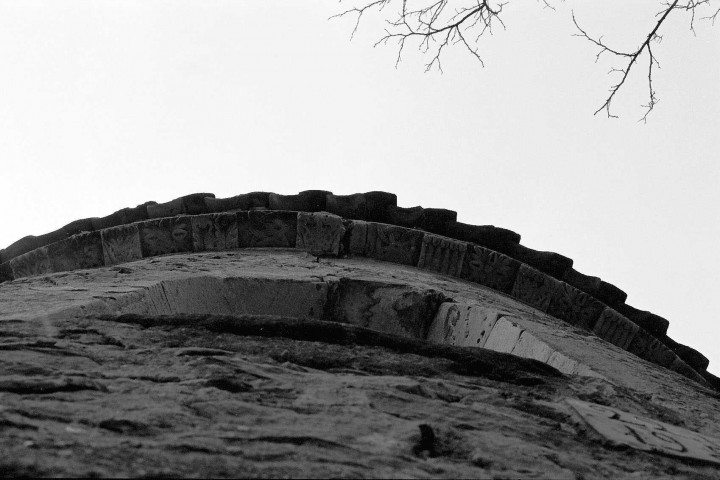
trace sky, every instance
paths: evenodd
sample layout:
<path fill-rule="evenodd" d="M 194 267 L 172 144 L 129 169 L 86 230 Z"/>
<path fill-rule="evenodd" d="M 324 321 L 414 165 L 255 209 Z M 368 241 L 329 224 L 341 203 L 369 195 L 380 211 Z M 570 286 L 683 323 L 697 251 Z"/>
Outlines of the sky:
<path fill-rule="evenodd" d="M 504 26 L 478 43 L 485 67 L 460 48 L 447 49 L 442 58 L 443 73 L 423 71 L 428 58 L 409 45 L 396 69 L 396 46 L 375 46 L 390 15 L 366 17 L 351 42 L 354 18 L 328 19 L 351 5 L 328 0 L 0 0 L 0 191 L 2 248 L 26 235 L 50 232 L 76 219 L 104 215 L 151 200 L 162 202 L 193 192 L 210 192 L 221 198 L 257 190 L 288 194 L 310 189 L 328 190 L 340 195 L 381 189 L 398 195 L 398 205 L 455 209 L 461 222 L 505 227 L 521 234 L 524 246 L 557 252 L 574 259 L 577 271 L 604 279 L 629 293 L 627 303 L 669 319 L 669 335 L 710 357 L 710 371 L 720 376 L 720 248 L 720 177 L 718 121 L 720 117 L 720 26 L 697 20 L 694 34 L 684 13 L 670 18 L 653 47 L 662 68 L 654 70 L 654 86 L 660 101 L 646 123 L 640 122 L 646 97 L 646 58 L 613 103 L 618 119 L 592 113 L 601 106 L 615 78 L 607 73 L 615 64 L 608 55 L 595 62 L 596 48 L 573 34 L 572 10 L 583 27 L 619 49 L 634 49 L 651 29 L 660 4 L 654 0 L 557 1 L 554 11 L 537 2 L 514 1 L 506 6 Z"/>

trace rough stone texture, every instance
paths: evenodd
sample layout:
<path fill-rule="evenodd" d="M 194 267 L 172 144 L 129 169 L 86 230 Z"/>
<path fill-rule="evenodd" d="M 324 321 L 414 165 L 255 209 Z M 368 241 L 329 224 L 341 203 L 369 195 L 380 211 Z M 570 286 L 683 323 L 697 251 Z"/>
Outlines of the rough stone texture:
<path fill-rule="evenodd" d="M 39 236 L 26 236 L 15 242 L 3 250 L 3 261 L 7 261 L 41 247 L 47 246 L 48 244 L 65 239 L 67 236 L 62 229 Z"/>
<path fill-rule="evenodd" d="M 421 231 L 390 225 L 379 223 L 368 223 L 365 255 L 375 259 L 399 264 L 416 266 L 419 259 L 424 233 Z"/>
<path fill-rule="evenodd" d="M 292 247 L 296 246 L 297 226 L 297 212 L 287 211 L 268 211 L 257 210 L 246 212 L 238 212 L 239 248 L 256 247 L 277 247 L 281 248 Z"/>
<path fill-rule="evenodd" d="M 345 228 L 345 233 L 342 240 L 341 249 L 341 254 L 356 255 L 365 255 L 367 239 L 368 223 L 360 220 L 344 220 L 343 224 Z"/>
<path fill-rule="evenodd" d="M 387 222 L 387 216 L 386 212 L 389 207 L 397 206 L 397 196 L 391 193 L 379 191 L 373 191 L 364 193 L 366 204 L 366 216 L 365 220 L 375 222 Z"/>
<path fill-rule="evenodd" d="M 703 371 L 709 366 L 709 359 L 696 350 L 675 341 L 665 335 L 665 336 L 658 338 L 685 362 L 697 371 Z"/>
<path fill-rule="evenodd" d="M 643 329 L 639 329 L 628 347 L 628 351 L 644 359 L 663 366 L 668 367 L 674 362 L 677 356 L 661 342 Z"/>
<path fill-rule="evenodd" d="M 193 251 L 222 250 L 228 250 L 238 248 L 239 244 L 238 235 L 238 221 L 237 214 L 233 213 L 218 213 L 214 214 L 198 215 L 191 217 L 191 221 L 193 240 Z"/>
<path fill-rule="evenodd" d="M 62 241 L 49 245 L 47 249 L 52 271 L 57 272 L 79 269 L 93 268 L 105 265 L 101 236 L 101 232 L 89 232 L 76 235 Z"/>
<path fill-rule="evenodd" d="M 549 309 L 551 299 L 557 296 L 557 292 L 561 287 L 559 281 L 525 264 L 521 264 L 518 270 L 517 276 L 511 292 L 512 296 L 545 312 Z"/>
<path fill-rule="evenodd" d="M 145 221 L 139 223 L 142 252 L 145 257 L 181 252 L 188 252 L 192 251 L 193 245 L 193 238 L 190 217 L 184 216 L 177 216 L 175 217 L 163 218 Z"/>
<path fill-rule="evenodd" d="M 475 347 L 485 347 L 486 342 L 498 319 L 508 313 L 501 310 L 493 310 L 471 305 L 464 305 L 451 302 L 444 302 L 440 306 L 428 330 L 427 340 L 433 342 L 458 346 Z"/>
<path fill-rule="evenodd" d="M 564 282 L 560 282 L 559 286 L 551 300 L 547 313 L 557 318 L 559 318 L 573 325 L 590 330 L 594 327 L 600 315 L 605 308 L 603 304 L 584 292 L 583 292 Z"/>
<path fill-rule="evenodd" d="M 167 202 L 147 206 L 147 210 L 149 219 L 156 219 L 166 217 L 170 217 L 185 214 L 185 205 L 182 198 L 177 198 Z"/>
<path fill-rule="evenodd" d="M 221 212 L 233 210 L 249 210 L 257 208 L 269 208 L 269 193 L 265 192 L 251 192 L 251 193 L 239 195 L 232 197 L 221 199 L 210 197 L 205 197 L 204 200 L 208 212 Z"/>
<path fill-rule="evenodd" d="M 387 223 L 408 228 L 419 227 L 423 214 L 424 209 L 420 206 L 410 207 L 407 208 L 394 206 L 390 205 L 386 211 L 387 219 Z"/>
<path fill-rule="evenodd" d="M 647 311 L 643 311 L 626 304 L 621 304 L 616 307 L 616 310 L 647 331 L 657 337 L 661 337 L 666 335 L 669 325 L 669 321 L 657 315 L 651 313 Z"/>
<path fill-rule="evenodd" d="M 367 218 L 367 209 L 365 195 L 358 193 L 359 194 L 345 195 L 338 195 L 328 194 L 326 197 L 326 210 L 331 213 L 335 214 L 346 219 L 363 219 Z"/>
<path fill-rule="evenodd" d="M 74 221 L 68 224 L 61 228 L 65 235 L 69 237 L 70 236 L 82 233 L 89 232 L 96 230 L 93 226 L 93 219 L 88 218 Z"/>
<path fill-rule="evenodd" d="M 597 277 L 585 275 L 577 271 L 573 268 L 569 268 L 565 272 L 562 279 L 563 281 L 584 292 L 593 296 L 596 296 L 600 288 L 601 279 Z"/>
<path fill-rule="evenodd" d="M 105 265 L 111 265 L 134 261 L 143 258 L 140 236 L 140 230 L 138 224 L 131 224 L 129 225 L 122 225 L 110 228 L 104 229 L 100 231 L 102 243 Z"/>
<path fill-rule="evenodd" d="M 598 290 L 594 296 L 599 300 L 614 308 L 624 303 L 627 298 L 627 294 L 617 287 L 613 285 L 601 280 Z"/>
<path fill-rule="evenodd" d="M 450 225 L 456 223 L 457 217 L 457 212 L 452 210 L 436 208 L 425 208 L 418 227 L 427 231 L 443 235 L 447 235 Z"/>
<path fill-rule="evenodd" d="M 490 332 L 483 348 L 504 353 L 511 353 L 518 342 L 523 331 L 511 318 L 505 317 L 499 317 Z"/>
<path fill-rule="evenodd" d="M 478 246 L 473 245 L 469 245 L 466 251 L 461 277 L 488 287 L 494 290 L 509 294 L 513 287 L 520 266 L 520 262 L 495 251 Z"/>
<path fill-rule="evenodd" d="M 457 239 L 470 242 L 501 252 L 510 251 L 513 245 L 518 244 L 521 238 L 520 235 L 512 231 L 490 225 L 479 226 L 466 224 L 461 222 L 451 222 L 447 227 L 447 231 L 446 235 Z"/>
<path fill-rule="evenodd" d="M 92 230 L 101 230 L 121 225 L 125 225 L 146 220 L 148 219 L 147 207 L 150 205 L 155 205 L 157 202 L 149 202 L 146 204 L 140 205 L 134 208 L 125 208 L 115 212 L 107 216 L 99 218 L 92 218 Z"/>
<path fill-rule="evenodd" d="M 327 255 L 336 256 L 339 254 L 341 241 L 345 233 L 345 229 L 342 218 L 332 214 L 326 213 L 315 213 L 299 212 L 297 220 L 297 234 L 296 247 L 300 249 L 305 250 L 317 256 Z"/>
<path fill-rule="evenodd" d="M 9 262 L 3 262 L 5 263 L 0 263 L 0 283 L 7 281 L 13 280 L 14 276 L 11 268 Z"/>
<path fill-rule="evenodd" d="M 53 272 L 48 255 L 47 247 L 41 247 L 11 259 L 8 263 L 13 273 L 13 278 L 17 278 L 43 274 Z"/>
<path fill-rule="evenodd" d="M 573 266 L 573 260 L 557 253 L 537 251 L 518 244 L 511 244 L 509 250 L 503 252 L 522 262 L 531 266 L 538 270 L 551 276 L 557 279 L 562 279 L 567 271 Z"/>
<path fill-rule="evenodd" d="M 639 331 L 640 327 L 616 311 L 609 307 L 605 308 L 592 331 L 605 340 L 623 349 L 627 349 L 632 341 Z"/>
<path fill-rule="evenodd" d="M 401 285 L 377 282 L 353 282 L 342 279 L 337 285 L 333 300 L 332 320 L 368 328 L 376 331 L 421 339 L 425 338 L 436 311 L 444 297 L 433 290 L 425 291 Z"/>
<path fill-rule="evenodd" d="M 440 236 L 429 234 L 424 234 L 419 260 L 417 265 L 418 267 L 445 274 L 455 276 L 461 275 L 465 255 L 467 248 L 467 243 Z"/>
<path fill-rule="evenodd" d="M 269 208 L 272 210 L 285 210 L 309 212 L 317 212 L 325 210 L 326 202 L 326 197 L 328 194 L 332 195 L 332 192 L 317 190 L 308 190 L 295 195 L 280 195 L 273 193 L 269 193 Z"/>

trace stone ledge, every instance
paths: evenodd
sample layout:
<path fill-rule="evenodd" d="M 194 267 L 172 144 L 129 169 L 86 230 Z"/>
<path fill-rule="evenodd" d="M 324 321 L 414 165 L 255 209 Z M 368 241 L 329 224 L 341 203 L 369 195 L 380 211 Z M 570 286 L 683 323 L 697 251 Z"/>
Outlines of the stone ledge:
<path fill-rule="evenodd" d="M 596 277 L 587 276 L 573 269 L 571 259 L 555 253 L 535 251 L 519 244 L 520 236 L 512 231 L 492 226 L 474 226 L 458 222 L 455 211 L 420 207 L 402 208 L 397 206 L 397 196 L 384 192 L 369 192 L 343 196 L 322 190 L 308 190 L 295 195 L 255 192 L 219 200 L 209 193 L 190 194 L 165 203 L 148 202 L 137 207 L 122 209 L 106 217 L 77 220 L 56 231 L 37 237 L 25 237 L 0 252 L 0 282 L 33 275 L 119 263 L 154 254 L 235 248 L 234 221 L 223 227 L 207 217 L 189 220 L 167 220 L 172 217 L 238 211 L 238 247 L 268 246 L 295 247 L 298 240 L 311 242 L 300 246 L 320 255 L 354 254 L 419 267 L 467 279 L 515 296 L 570 323 L 593 331 L 603 304 L 611 307 L 645 331 L 697 371 L 707 368 L 706 358 L 689 347 L 681 346 L 665 335 L 669 322 L 661 317 L 625 304 L 627 293 Z M 290 218 L 290 211 L 318 212 L 322 209 L 341 214 L 346 219 L 333 222 L 340 238 L 323 247 L 320 235 L 310 239 L 307 229 L 299 235 L 297 216 Z M 122 225 L 137 225 L 125 233 L 108 231 Z M 137 252 L 137 238 L 133 228 L 137 228 L 141 252 Z M 287 214 L 280 214 L 278 209 L 262 213 L 267 208 L 283 209 Z M 422 230 L 434 233 L 435 237 L 426 237 Z M 356 219 L 370 221 L 365 224 L 351 221 Z"/>

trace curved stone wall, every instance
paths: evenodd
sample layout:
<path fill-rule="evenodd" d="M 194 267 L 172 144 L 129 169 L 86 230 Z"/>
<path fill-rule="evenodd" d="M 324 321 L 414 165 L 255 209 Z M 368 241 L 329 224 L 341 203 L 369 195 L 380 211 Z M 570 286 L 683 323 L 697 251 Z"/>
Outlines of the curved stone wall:
<path fill-rule="evenodd" d="M 413 266 L 474 282 L 506 294 L 575 326 L 591 331 L 600 337 L 647 360 L 697 380 L 705 379 L 718 388 L 717 378 L 706 372 L 708 361 L 702 354 L 667 337 L 668 321 L 649 312 L 639 310 L 625 304 L 626 294 L 616 287 L 597 278 L 581 274 L 572 268 L 572 260 L 556 253 L 535 251 L 519 244 L 520 236 L 512 231 L 492 226 L 474 226 L 457 222 L 457 212 L 443 209 L 398 207 L 396 196 L 385 191 L 341 196 L 324 191 L 313 190 L 294 195 L 254 192 L 224 199 L 205 193 L 193 194 L 160 204 L 149 202 L 134 208 L 126 208 L 106 217 L 78 220 L 58 230 L 39 237 L 25 237 L 0 252 L 0 282 L 27 276 L 110 265 L 166 254 L 259 247 L 298 248 L 319 256 L 364 256 L 384 261 Z"/>

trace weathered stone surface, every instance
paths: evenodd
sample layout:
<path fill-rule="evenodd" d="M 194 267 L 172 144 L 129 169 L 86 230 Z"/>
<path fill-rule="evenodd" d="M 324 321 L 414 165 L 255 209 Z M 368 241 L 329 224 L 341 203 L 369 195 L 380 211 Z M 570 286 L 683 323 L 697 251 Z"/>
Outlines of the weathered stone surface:
<path fill-rule="evenodd" d="M 105 265 L 102 242 L 101 233 L 96 231 L 74 235 L 62 241 L 52 244 L 47 247 L 52 271 L 57 272 L 80 269 L 94 268 Z"/>
<path fill-rule="evenodd" d="M 341 217 L 327 213 L 319 213 L 299 212 L 297 219 L 297 233 L 296 248 L 308 251 L 312 254 L 320 256 L 325 255 L 337 256 L 339 254 L 341 241 L 345 233 L 345 228 Z"/>
<path fill-rule="evenodd" d="M 669 321 L 659 316 L 647 311 L 643 311 L 626 304 L 622 304 L 615 306 L 616 310 L 647 331 L 657 337 L 661 337 L 666 335 L 669 325 Z"/>
<path fill-rule="evenodd" d="M 682 375 L 686 377 L 694 380 L 699 383 L 704 385 L 706 381 L 700 373 L 689 365 L 678 356 L 667 368 Z"/>
<path fill-rule="evenodd" d="M 0 263 L 0 283 L 13 280 L 13 273 L 11 268 L 9 262 L 2 262 L 4 263 Z"/>
<path fill-rule="evenodd" d="M 698 372 L 705 370 L 709 364 L 709 360 L 703 354 L 692 348 L 677 342 L 666 335 L 658 338 L 686 363 Z"/>
<path fill-rule="evenodd" d="M 537 360 L 543 363 L 548 363 L 550 358 L 555 351 L 545 343 L 541 341 L 527 331 L 522 331 L 515 345 L 510 353 L 523 358 L 528 358 Z"/>
<path fill-rule="evenodd" d="M 386 208 L 387 223 L 408 228 L 420 227 L 420 225 L 424 210 L 421 206 L 409 207 L 400 207 L 391 205 Z"/>
<path fill-rule="evenodd" d="M 485 343 L 484 348 L 495 351 L 506 353 L 511 353 L 515 347 L 523 331 L 517 324 L 511 321 L 511 318 L 503 317 L 499 317 L 492 328 Z"/>
<path fill-rule="evenodd" d="M 341 247 L 341 254 L 360 256 L 365 255 L 366 250 L 367 238 L 368 223 L 361 220 L 344 220 L 343 224 L 345 228 L 345 233 L 342 240 Z"/>
<path fill-rule="evenodd" d="M 455 223 L 457 219 L 457 212 L 452 210 L 437 208 L 425 208 L 421 218 L 419 228 L 434 233 L 441 235 L 448 236 L 450 225 Z"/>
<path fill-rule="evenodd" d="M 148 219 L 147 207 L 151 205 L 156 205 L 156 202 L 148 202 L 133 208 L 125 208 L 117 211 L 110 215 L 99 218 L 92 218 L 92 230 L 100 230 L 120 225 L 124 225 L 136 222 L 144 221 Z"/>
<path fill-rule="evenodd" d="M 562 255 L 552 252 L 537 251 L 519 244 L 511 244 L 509 250 L 502 252 L 522 262 L 529 265 L 540 271 L 549 275 L 557 279 L 562 279 L 566 271 L 571 268 L 573 264 L 573 260 Z"/>
<path fill-rule="evenodd" d="M 599 300 L 614 308 L 616 308 L 627 300 L 627 294 L 617 287 L 613 285 L 601 280 L 598 290 L 594 296 Z"/>
<path fill-rule="evenodd" d="M 284 210 L 308 212 L 317 212 L 325 210 L 326 200 L 326 196 L 332 192 L 317 190 L 308 190 L 295 195 L 281 195 L 273 193 L 269 193 L 269 208 L 272 210 Z"/>
<path fill-rule="evenodd" d="M 67 238 L 67 236 L 61 229 L 59 230 L 38 236 L 32 236 L 32 235 L 24 237 L 4 249 L 3 260 L 7 261 L 36 249 Z"/>
<path fill-rule="evenodd" d="M 211 193 L 196 193 L 181 197 L 183 201 L 184 207 L 184 213 L 191 215 L 197 215 L 206 213 L 210 213 L 206 205 L 205 198 L 213 198 L 216 196 Z"/>
<path fill-rule="evenodd" d="M 269 208 L 269 192 L 252 192 L 249 193 L 221 199 L 210 197 L 205 197 L 204 201 L 208 212 L 221 212 L 233 210 L 238 210 L 265 209 Z"/>
<path fill-rule="evenodd" d="M 603 304 L 586 293 L 564 282 L 560 282 L 560 285 L 551 301 L 547 313 L 578 327 L 590 330 L 594 327 L 600 315 L 605 308 Z"/>
<path fill-rule="evenodd" d="M 236 213 L 217 213 L 215 214 L 197 215 L 191 217 L 193 244 L 193 251 L 224 250 L 236 249 L 239 245 L 238 236 L 238 221 Z"/>
<path fill-rule="evenodd" d="M 240 248 L 259 247 L 268 247 L 291 248 L 296 246 L 297 228 L 297 212 L 291 211 L 274 211 L 255 210 L 247 212 L 238 212 L 238 235 Z"/>
<path fill-rule="evenodd" d="M 139 224 L 130 224 L 128 225 L 121 225 L 106 229 L 100 230 L 104 259 L 105 265 L 111 265 L 143 259 Z"/>
<path fill-rule="evenodd" d="M 509 294 L 514 284 L 520 264 L 519 262 L 505 255 L 483 247 L 473 245 L 469 245 L 465 255 L 461 277 L 488 287 L 501 292 Z"/>
<path fill-rule="evenodd" d="M 368 223 L 367 232 L 366 255 L 376 259 L 400 264 L 416 266 L 420 255 L 422 241 L 424 233 L 421 231 L 380 223 Z"/>
<path fill-rule="evenodd" d="M 460 276 L 464 262 L 464 258 L 467 248 L 467 243 L 431 234 L 425 234 L 423 238 L 418 267 L 444 274 L 455 276 Z"/>
<path fill-rule="evenodd" d="M 595 296 L 600 288 L 601 278 L 585 275 L 577 271 L 573 268 L 569 268 L 565 272 L 562 279 L 563 281 L 580 290 L 593 296 Z"/>
<path fill-rule="evenodd" d="M 345 219 L 366 219 L 366 202 L 365 195 L 360 193 L 349 195 L 338 195 L 328 194 L 326 197 L 326 210 L 331 213 L 335 214 Z"/>
<path fill-rule="evenodd" d="M 600 316 L 593 330 L 599 337 L 623 349 L 627 350 L 631 342 L 639 331 L 640 327 L 610 307 L 606 307 Z"/>
<path fill-rule="evenodd" d="M 720 465 L 720 439 L 710 437 L 654 419 L 640 416 L 611 407 L 569 398 L 567 402 L 577 411 L 587 424 L 614 446 L 626 446 L 639 450 L 702 461 Z"/>
<path fill-rule="evenodd" d="M 511 246 L 520 242 L 520 235 L 512 231 L 490 225 L 485 225 L 477 226 L 455 221 L 450 223 L 447 227 L 447 231 L 446 235 L 458 239 L 474 243 L 502 253 L 511 250 Z"/>
<path fill-rule="evenodd" d="M 61 229 L 67 237 L 81 233 L 94 231 L 93 222 L 93 218 L 87 218 L 74 221 L 66 225 Z"/>
<path fill-rule="evenodd" d="M 485 347 L 489 335 L 498 319 L 507 314 L 506 312 L 479 306 L 449 302 L 444 302 L 439 307 L 428 329 L 427 340 L 432 342 L 467 347 Z"/>
<path fill-rule="evenodd" d="M 185 206 L 182 198 L 177 198 L 170 201 L 153 205 L 149 205 L 147 208 L 149 219 L 154 219 L 175 216 L 185 214 Z"/>
<path fill-rule="evenodd" d="M 428 333 L 428 329 L 440 304 L 444 300 L 444 296 L 434 291 L 423 291 L 405 286 L 371 281 L 359 282 L 341 279 L 336 288 L 333 300 L 332 320 L 344 323 L 348 323 L 381 332 L 424 340 Z"/>
<path fill-rule="evenodd" d="M 669 367 L 677 357 L 672 351 L 656 338 L 640 327 L 627 349 L 627 350 L 641 358 L 665 367 Z"/>
<path fill-rule="evenodd" d="M 48 255 L 47 247 L 41 247 L 11 259 L 8 263 L 13 273 L 14 279 L 30 276 L 44 274 L 52 272 L 52 269 Z"/>
<path fill-rule="evenodd" d="M 364 193 L 366 204 L 366 216 L 365 220 L 375 222 L 387 223 L 388 219 L 386 211 L 390 207 L 397 206 L 397 196 L 391 193 L 379 191 L 372 191 Z"/>
<path fill-rule="evenodd" d="M 139 223 L 141 242 L 143 257 L 146 257 L 181 252 L 188 252 L 192 251 L 193 245 L 193 239 L 191 222 L 189 217 L 185 216 L 177 216 L 175 217 L 163 218 L 145 221 Z"/>
<path fill-rule="evenodd" d="M 521 264 L 518 270 L 517 276 L 511 292 L 512 296 L 543 311 L 547 311 L 549 307 L 551 299 L 557 295 L 557 292 L 560 288 L 560 282 L 546 274 L 535 269 L 525 264 Z"/>

